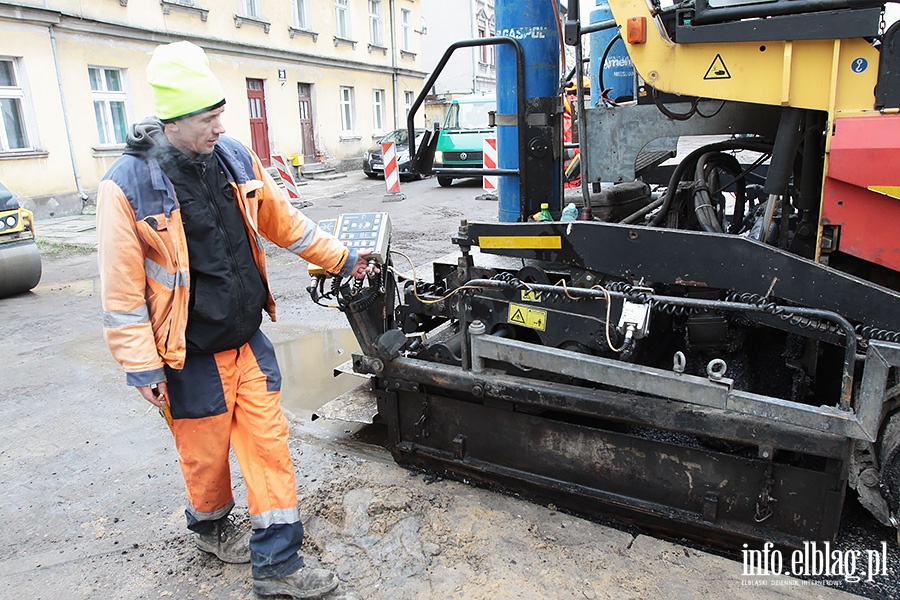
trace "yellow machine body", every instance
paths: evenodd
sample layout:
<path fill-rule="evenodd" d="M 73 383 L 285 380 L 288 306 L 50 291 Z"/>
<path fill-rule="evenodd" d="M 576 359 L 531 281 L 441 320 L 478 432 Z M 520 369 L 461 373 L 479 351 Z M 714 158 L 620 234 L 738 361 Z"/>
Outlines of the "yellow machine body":
<path fill-rule="evenodd" d="M 827 111 L 831 117 L 851 113 L 878 114 L 873 108 L 873 92 L 877 79 L 878 51 L 863 39 L 850 39 L 715 43 L 676 44 L 669 39 L 661 23 L 654 17 L 646 3 L 639 0 L 612 0 L 609 5 L 618 23 L 625 23 L 632 18 L 645 18 L 647 23 L 647 38 L 645 43 L 628 43 L 627 49 L 637 72 L 646 82 L 661 91 L 682 95 Z M 861 73 L 854 72 L 853 63 L 862 57 L 869 66 Z"/>

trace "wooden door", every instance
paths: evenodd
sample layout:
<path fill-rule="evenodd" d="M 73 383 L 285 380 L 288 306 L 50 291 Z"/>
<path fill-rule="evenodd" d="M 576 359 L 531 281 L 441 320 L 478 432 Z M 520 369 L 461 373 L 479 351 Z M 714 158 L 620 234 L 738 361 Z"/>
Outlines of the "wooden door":
<path fill-rule="evenodd" d="M 270 167 L 270 160 L 268 130 L 263 80 L 259 79 L 247 79 L 247 92 L 249 109 L 251 136 L 251 147 L 258 156 L 265 167 Z"/>
<path fill-rule="evenodd" d="M 311 84 L 298 83 L 298 95 L 300 119 L 302 151 L 305 164 L 315 162 L 316 154 L 314 128 L 311 100 Z"/>

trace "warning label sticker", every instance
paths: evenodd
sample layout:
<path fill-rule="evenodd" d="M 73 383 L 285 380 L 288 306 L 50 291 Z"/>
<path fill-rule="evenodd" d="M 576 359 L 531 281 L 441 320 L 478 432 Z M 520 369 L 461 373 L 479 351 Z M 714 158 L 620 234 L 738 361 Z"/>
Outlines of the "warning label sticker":
<path fill-rule="evenodd" d="M 541 293 L 539 292 L 527 290 L 521 290 L 521 300 L 524 302 L 541 302 Z"/>
<path fill-rule="evenodd" d="M 731 77 L 730 73 L 723 60 L 720 54 L 716 54 L 716 55 L 705 75 L 703 80 L 717 80 L 730 79 Z"/>
<path fill-rule="evenodd" d="M 519 325 L 543 331 L 546 327 L 546 321 L 547 313 L 546 311 L 519 305 L 509 304 L 508 322 Z"/>

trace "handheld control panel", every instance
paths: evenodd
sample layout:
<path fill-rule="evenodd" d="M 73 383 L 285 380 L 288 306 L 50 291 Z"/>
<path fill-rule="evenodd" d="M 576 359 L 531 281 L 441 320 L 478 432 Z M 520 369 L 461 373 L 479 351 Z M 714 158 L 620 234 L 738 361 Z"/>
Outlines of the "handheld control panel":
<path fill-rule="evenodd" d="M 349 213 L 340 215 L 337 219 L 322 219 L 318 224 L 319 228 L 335 236 L 348 248 L 360 250 L 372 250 L 369 259 L 383 264 L 387 257 L 391 229 L 390 214 L 383 212 L 378 213 Z M 317 266 L 310 264 L 308 268 L 310 275 L 326 275 L 325 271 Z"/>
<path fill-rule="evenodd" d="M 391 231 L 391 223 L 389 213 L 381 212 L 379 213 L 353 213 L 343 214 L 338 217 L 335 235 L 349 248 L 360 250 L 371 250 L 370 259 L 383 264 L 387 257 L 388 247 Z"/>

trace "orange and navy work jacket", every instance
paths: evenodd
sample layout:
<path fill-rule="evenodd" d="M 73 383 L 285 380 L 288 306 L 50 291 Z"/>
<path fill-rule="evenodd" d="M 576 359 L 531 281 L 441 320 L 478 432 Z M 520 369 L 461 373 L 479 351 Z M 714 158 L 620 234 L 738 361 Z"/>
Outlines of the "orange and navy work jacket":
<path fill-rule="evenodd" d="M 124 368 L 128 385 L 141 386 L 165 381 L 164 365 L 180 370 L 184 365 L 190 286 L 188 251 L 178 203 L 172 184 L 151 154 L 140 156 L 126 154 L 115 162 L 99 185 L 97 203 L 98 256 L 100 273 L 104 336 L 114 357 Z M 253 152 L 234 139 L 220 136 L 214 152 L 228 176 L 247 231 L 256 265 L 268 290 L 262 237 L 333 273 L 348 276 L 357 260 L 357 251 L 348 249 L 333 236 L 325 232 L 288 202 Z M 274 322 L 276 316 L 273 295 L 268 291 L 265 309 Z"/>

